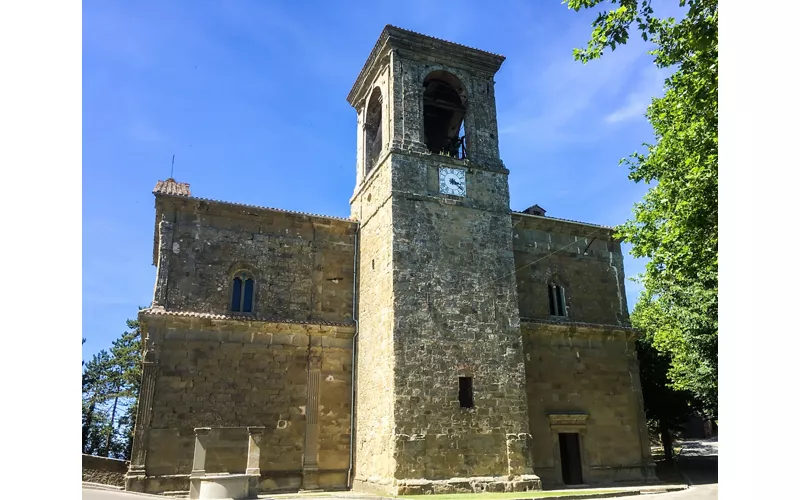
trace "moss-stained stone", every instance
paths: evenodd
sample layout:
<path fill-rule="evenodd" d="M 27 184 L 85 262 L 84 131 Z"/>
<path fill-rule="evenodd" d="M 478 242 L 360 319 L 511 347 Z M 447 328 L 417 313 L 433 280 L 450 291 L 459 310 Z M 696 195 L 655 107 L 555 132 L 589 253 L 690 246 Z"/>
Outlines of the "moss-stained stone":
<path fill-rule="evenodd" d="M 194 198 L 186 185 L 158 183 L 153 261 L 157 268 L 152 308 L 139 312 L 144 341 L 142 388 L 127 489 L 151 492 L 188 491 L 196 427 L 210 427 L 206 471 L 239 473 L 246 469 L 247 426 L 262 426 L 259 489 L 264 492 L 314 487 L 352 489 L 390 495 L 528 491 L 563 484 L 558 433 L 578 433 L 582 478 L 588 484 L 652 478 L 634 341 L 637 333 L 629 328 L 621 249 L 610 228 L 509 211 L 508 171 L 499 156 L 493 79 L 504 57 L 387 26 L 347 98 L 358 114 L 357 173 L 350 220 Z M 466 158 L 452 158 L 427 151 L 422 106 L 426 78 L 433 73 L 450 75 L 465 103 Z M 380 142 L 369 150 L 376 160 L 366 169 L 365 108 L 371 95 L 379 95 Z M 233 278 L 243 271 L 254 279 L 253 311 L 246 314 L 231 311 Z M 443 195 L 438 187 L 441 168 L 464 170 L 466 196 Z M 550 285 L 564 288 L 565 316 L 550 315 Z M 471 379 L 473 407 L 462 407 L 459 378 Z"/>

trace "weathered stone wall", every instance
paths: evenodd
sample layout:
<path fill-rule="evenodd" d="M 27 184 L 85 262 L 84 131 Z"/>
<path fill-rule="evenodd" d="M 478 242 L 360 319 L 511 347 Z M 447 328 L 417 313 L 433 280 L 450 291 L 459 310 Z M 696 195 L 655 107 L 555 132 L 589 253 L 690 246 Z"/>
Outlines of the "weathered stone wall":
<path fill-rule="evenodd" d="M 397 478 L 439 480 L 457 477 L 506 476 L 511 475 L 506 435 L 529 432 L 524 387 L 524 368 L 513 269 L 513 258 L 506 172 L 487 170 L 473 164 L 431 155 L 394 154 L 393 245 L 395 332 L 395 415 Z M 467 169 L 467 198 L 438 195 L 438 167 L 452 163 Z M 458 399 L 459 376 L 473 377 L 475 408 L 461 408 Z M 524 460 L 512 466 L 518 473 L 531 465 Z"/>
<path fill-rule="evenodd" d="M 422 100 L 424 89 L 423 82 L 430 73 L 439 70 L 445 71 L 458 78 L 468 98 L 468 108 L 464 124 L 467 142 L 467 155 L 470 160 L 480 165 L 496 167 L 500 167 L 493 74 L 490 70 L 478 71 L 467 63 L 457 58 L 444 58 L 439 54 L 400 51 L 392 53 L 392 61 L 395 77 L 392 82 L 393 98 L 390 108 L 393 112 L 392 143 L 397 149 L 409 149 L 424 152 L 424 134 Z"/>
<path fill-rule="evenodd" d="M 319 447 L 320 481 L 329 487 L 343 487 L 346 483 L 346 470 L 349 459 L 350 393 L 352 327 L 211 319 L 153 313 L 140 316 L 147 331 L 147 344 L 156 346 L 158 359 L 146 457 L 147 476 L 185 475 L 186 488 L 175 486 L 178 490 L 187 489 L 194 448 L 194 427 L 212 427 L 207 455 L 206 471 L 240 473 L 246 469 L 247 433 L 245 429 L 216 429 L 233 427 L 266 426 L 260 448 L 261 490 L 298 489 L 301 483 L 305 435 L 309 354 L 312 350 L 322 358 L 318 420 L 321 429 Z M 163 491 L 166 486 L 158 484 L 149 491 Z"/>
<path fill-rule="evenodd" d="M 355 464 L 354 489 L 384 491 L 389 488 L 394 475 L 394 381 L 395 359 L 393 355 L 393 333 L 394 313 L 392 308 L 393 286 L 392 250 L 391 175 L 390 163 L 377 165 L 368 178 L 362 190 L 356 194 L 352 204 L 352 214 L 362 222 L 359 230 L 358 313 L 359 331 L 357 344 L 356 389 Z"/>
<path fill-rule="evenodd" d="M 145 340 L 145 372 L 129 484 L 150 492 L 187 490 L 196 427 L 266 427 L 261 446 L 262 491 L 278 491 L 318 485 L 325 488 L 346 486 L 349 465 L 352 341 L 357 330 L 353 488 L 391 494 L 529 490 L 545 484 L 561 484 L 557 430 L 548 414 L 581 412 L 581 446 L 587 483 L 643 478 L 650 469 L 633 337 L 628 328 L 621 249 L 607 228 L 509 212 L 508 174 L 499 157 L 493 78 L 504 58 L 387 26 L 348 98 L 358 113 L 357 184 L 351 202 L 352 221 L 171 195 L 157 195 L 154 261 L 159 265 L 152 309 L 140 313 Z M 459 79 L 458 90 L 465 104 L 466 161 L 428 153 L 424 140 L 423 97 L 425 77 L 440 69 Z M 242 428 L 211 431 L 206 467 L 207 471 L 243 472 L 246 465 L 247 433 Z M 365 170 L 364 104 L 375 87 L 381 88 L 383 149 L 370 172 Z M 248 315 L 229 313 L 232 278 L 244 269 L 256 279 L 254 312 Z M 439 194 L 438 168 L 456 167 L 466 171 L 467 195 L 463 198 Z M 565 287 L 568 317 L 550 318 L 547 287 L 550 281 Z M 459 403 L 459 377 L 473 377 L 474 408 L 462 408 Z M 316 420 L 306 413 L 317 403 Z M 354 297 L 354 260 L 358 271 Z"/>
<path fill-rule="evenodd" d="M 504 60 L 501 56 L 428 37 L 387 25 L 369 56 L 347 100 L 360 113 L 373 88 L 378 84 L 386 100 L 384 110 L 389 119 L 384 132 L 390 139 L 390 148 L 399 150 L 425 152 L 422 112 L 423 81 L 433 71 L 444 70 L 458 78 L 468 99 L 469 104 L 465 122 L 468 155 L 471 160 L 485 166 L 500 166 L 494 87 L 494 75 Z M 384 86 L 382 78 L 388 66 L 390 70 L 388 84 Z"/>
<path fill-rule="evenodd" d="M 626 325 L 629 321 L 624 286 L 624 273 L 620 243 L 612 238 L 612 230 L 596 226 L 568 222 L 550 218 L 514 213 L 512 217 L 514 229 L 514 250 L 520 317 L 524 319 L 551 319 L 549 310 L 548 285 L 552 282 L 564 287 L 569 321 L 601 324 Z"/>
<path fill-rule="evenodd" d="M 123 487 L 125 483 L 125 475 L 128 468 L 127 461 L 115 459 L 82 454 L 82 480 L 86 482 L 105 484 L 116 486 Z"/>
<path fill-rule="evenodd" d="M 390 493 L 478 491 L 491 482 L 495 492 L 504 490 L 509 479 L 532 473 L 528 443 L 523 360 L 515 282 L 507 176 L 498 155 L 493 76 L 504 58 L 387 26 L 371 54 L 348 99 L 360 115 L 366 99 L 376 84 L 387 98 L 383 108 L 390 122 L 385 132 L 392 139 L 382 154 L 390 156 L 355 187 L 351 214 L 360 221 L 359 324 L 356 429 L 357 446 L 356 488 Z M 425 77 L 441 69 L 458 79 L 457 90 L 468 104 L 465 122 L 468 162 L 430 154 L 425 145 L 422 106 Z M 466 199 L 439 195 L 438 169 L 442 166 L 466 169 L 468 192 Z M 475 408 L 461 408 L 458 399 L 459 376 L 474 378 Z M 463 478 L 495 476 L 478 484 Z M 518 487 L 537 487 L 536 481 Z M 387 367 L 379 373 L 374 366 Z"/>
<path fill-rule="evenodd" d="M 352 320 L 353 275 L 355 223 L 346 220 L 201 200 L 159 196 L 157 200 L 157 211 L 167 223 L 160 226 L 159 272 L 165 275 L 157 284 L 156 304 L 171 310 L 224 314 L 230 310 L 233 277 L 237 271 L 247 270 L 255 276 L 254 315 L 271 318 L 341 322 Z"/>
<path fill-rule="evenodd" d="M 524 342 L 527 396 L 536 472 L 545 487 L 563 484 L 557 430 L 552 429 L 548 413 L 584 413 L 589 415 L 580 437 L 584 482 L 593 484 L 617 481 L 642 480 L 652 473 L 649 445 L 643 411 L 635 346 L 635 331 L 611 327 L 604 328 L 530 323 L 522 322 Z"/>

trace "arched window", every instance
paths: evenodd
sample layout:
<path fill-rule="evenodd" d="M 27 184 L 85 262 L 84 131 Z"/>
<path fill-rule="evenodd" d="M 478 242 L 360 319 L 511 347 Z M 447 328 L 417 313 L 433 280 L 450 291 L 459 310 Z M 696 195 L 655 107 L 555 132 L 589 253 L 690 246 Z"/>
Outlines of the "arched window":
<path fill-rule="evenodd" d="M 549 311 L 551 316 L 562 317 L 566 317 L 567 313 L 564 289 L 562 286 L 550 283 L 548 292 L 549 302 Z"/>
<path fill-rule="evenodd" d="M 231 301 L 231 311 L 235 312 L 252 313 L 254 306 L 254 279 L 250 273 L 242 271 L 236 274 L 233 279 Z"/>
<path fill-rule="evenodd" d="M 382 96 L 380 88 L 376 87 L 373 91 L 368 101 L 364 128 L 365 132 L 365 175 L 369 173 L 379 158 L 383 146 L 382 129 Z"/>
<path fill-rule="evenodd" d="M 431 73 L 424 79 L 423 112 L 424 140 L 429 151 L 436 154 L 443 154 L 461 159 L 466 158 L 466 135 L 464 127 L 464 120 L 466 113 L 466 93 L 459 79 L 450 73 L 439 70 Z"/>

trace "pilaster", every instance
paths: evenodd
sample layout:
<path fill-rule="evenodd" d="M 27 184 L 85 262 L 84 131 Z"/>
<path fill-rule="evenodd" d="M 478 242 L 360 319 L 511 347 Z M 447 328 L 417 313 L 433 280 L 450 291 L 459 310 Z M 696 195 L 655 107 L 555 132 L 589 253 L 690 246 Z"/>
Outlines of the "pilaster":
<path fill-rule="evenodd" d="M 314 490 L 319 489 L 318 480 L 319 471 L 318 462 L 318 446 L 319 426 L 318 422 L 320 377 L 321 369 L 321 350 L 312 347 L 308 359 L 306 422 L 303 461 L 303 490 Z"/>
<path fill-rule="evenodd" d="M 129 491 L 136 491 L 143 492 L 145 487 L 146 469 L 146 459 L 148 444 L 149 425 L 152 413 L 153 400 L 158 366 L 155 350 L 151 349 L 145 353 L 142 371 L 142 376 L 139 395 L 130 464 L 125 481 L 125 489 Z"/>

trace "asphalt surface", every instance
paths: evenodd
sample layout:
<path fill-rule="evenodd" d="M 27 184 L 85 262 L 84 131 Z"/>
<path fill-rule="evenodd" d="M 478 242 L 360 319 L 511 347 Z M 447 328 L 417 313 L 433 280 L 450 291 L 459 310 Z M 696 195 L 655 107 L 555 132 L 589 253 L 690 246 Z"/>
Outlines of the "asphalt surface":
<path fill-rule="evenodd" d="M 718 496 L 718 443 L 716 437 L 709 440 L 697 440 L 678 442 L 680 452 L 676 458 L 677 468 L 690 486 L 687 490 L 656 495 L 641 495 L 636 498 L 646 498 L 657 497 L 662 500 L 716 500 Z"/>
<path fill-rule="evenodd" d="M 82 490 L 82 500 L 134 500 L 155 499 L 159 498 L 166 499 L 170 498 L 164 496 L 146 495 L 135 493 L 130 493 L 122 491 L 98 489 L 87 488 L 85 486 Z"/>
<path fill-rule="evenodd" d="M 676 458 L 679 471 L 690 485 L 689 489 L 672 493 L 642 494 L 631 498 L 654 500 L 718 500 L 718 472 L 717 463 L 718 455 L 717 440 L 699 440 L 680 442 L 681 451 Z M 147 495 L 114 490 L 95 489 L 84 487 L 82 493 L 83 500 L 139 500 L 159 498 L 163 499 L 168 497 L 153 495 Z M 343 500 L 349 497 L 341 494 L 334 497 L 329 497 L 324 500 Z M 354 494 L 352 498 L 364 499 L 369 497 L 362 495 Z M 261 498 L 269 498 L 262 495 Z M 311 500 L 310 497 L 303 500 Z"/>

